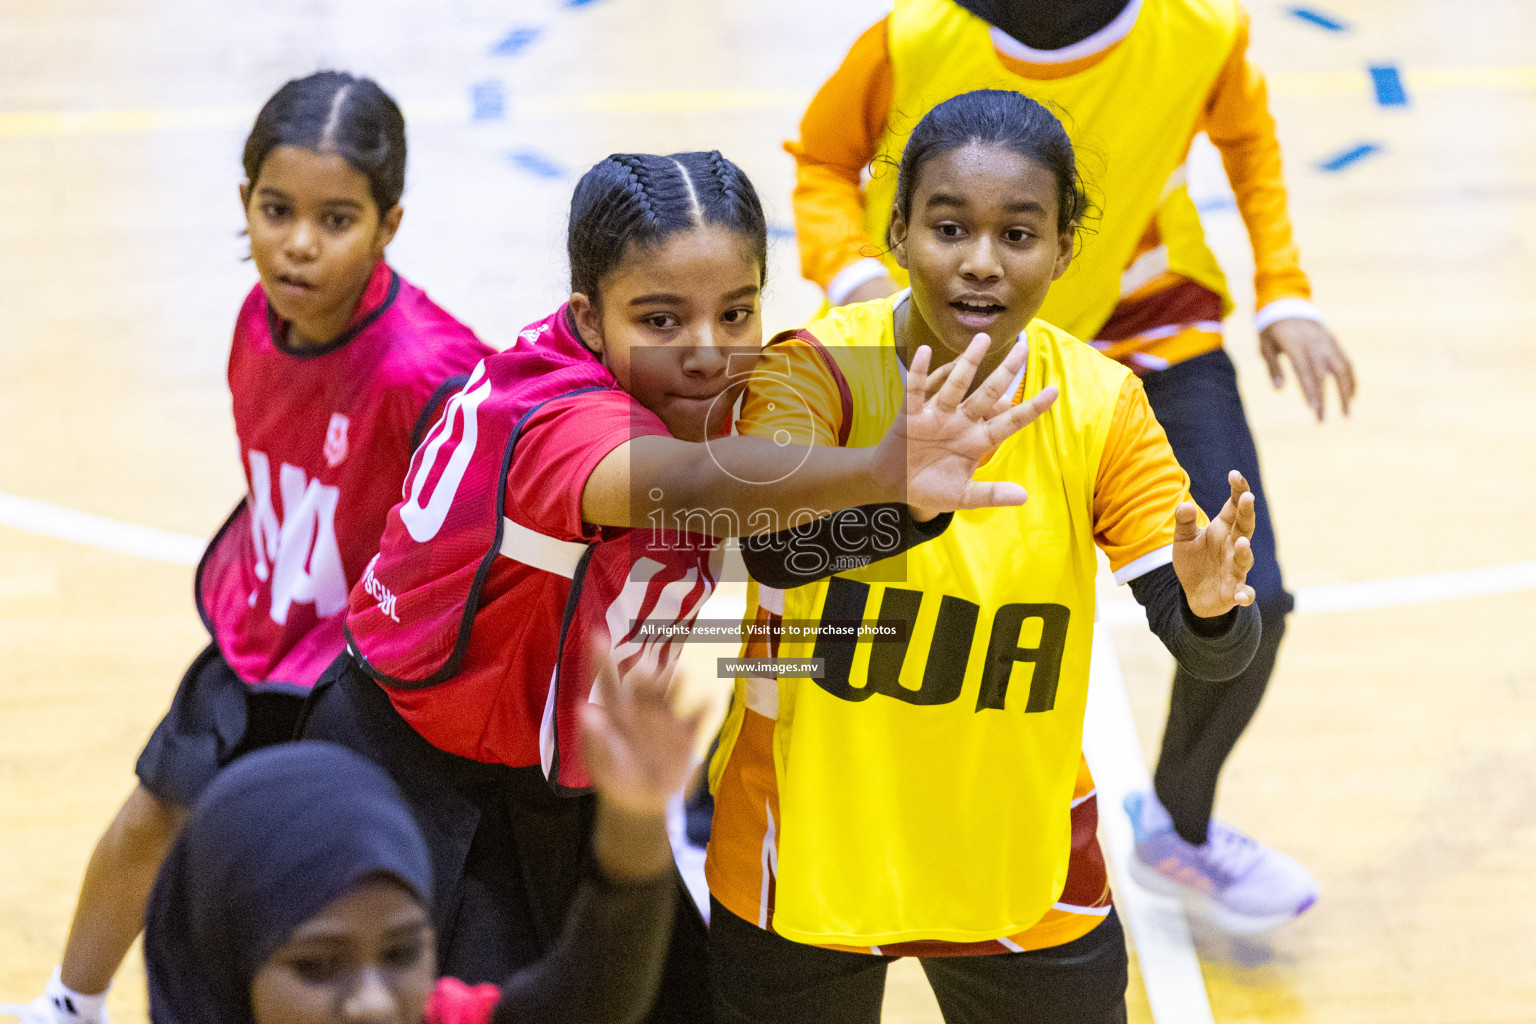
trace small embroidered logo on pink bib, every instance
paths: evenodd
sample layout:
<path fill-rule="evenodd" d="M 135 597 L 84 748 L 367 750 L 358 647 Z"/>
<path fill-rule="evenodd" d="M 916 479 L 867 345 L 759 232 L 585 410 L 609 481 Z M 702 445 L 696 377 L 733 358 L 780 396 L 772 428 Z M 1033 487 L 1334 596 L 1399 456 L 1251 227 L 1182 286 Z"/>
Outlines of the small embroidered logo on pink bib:
<path fill-rule="evenodd" d="M 347 432 L 350 418 L 340 413 L 334 413 L 329 421 L 324 447 L 324 455 L 329 466 L 334 468 L 344 461 L 348 453 Z"/>

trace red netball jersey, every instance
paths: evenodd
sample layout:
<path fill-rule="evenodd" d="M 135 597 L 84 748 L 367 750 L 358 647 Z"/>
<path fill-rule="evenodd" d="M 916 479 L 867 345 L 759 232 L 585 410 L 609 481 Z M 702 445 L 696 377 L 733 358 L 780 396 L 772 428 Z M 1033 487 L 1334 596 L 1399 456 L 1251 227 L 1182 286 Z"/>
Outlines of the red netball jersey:
<path fill-rule="evenodd" d="M 372 275 L 346 332 L 319 349 L 292 350 L 281 341 L 285 331 L 259 284 L 249 293 L 237 320 L 228 373 L 241 460 L 249 493 L 210 545 L 198 570 L 197 597 L 203 618 L 227 662 L 245 682 L 283 689 L 308 689 L 344 647 L 342 624 L 348 593 L 376 551 L 389 509 L 398 502 L 411 455 L 411 430 L 434 391 L 448 378 L 465 374 L 494 350 L 381 261 Z"/>
<path fill-rule="evenodd" d="M 684 630 L 714 586 L 719 556 L 714 538 L 684 532 L 597 528 L 581 520 L 581 496 L 593 468 L 614 449 L 636 436 L 667 433 L 661 421 L 627 394 L 574 334 L 564 308 L 520 333 L 514 345 L 481 364 L 447 405 L 415 455 L 402 502 L 390 514 L 376 558 L 352 592 L 347 628 L 353 651 L 415 730 L 439 749 L 485 762 L 521 766 L 541 764 L 557 791 L 581 790 L 590 785 L 573 738 L 595 675 L 593 642 L 618 665 L 621 677 L 645 662 L 670 672 Z"/>

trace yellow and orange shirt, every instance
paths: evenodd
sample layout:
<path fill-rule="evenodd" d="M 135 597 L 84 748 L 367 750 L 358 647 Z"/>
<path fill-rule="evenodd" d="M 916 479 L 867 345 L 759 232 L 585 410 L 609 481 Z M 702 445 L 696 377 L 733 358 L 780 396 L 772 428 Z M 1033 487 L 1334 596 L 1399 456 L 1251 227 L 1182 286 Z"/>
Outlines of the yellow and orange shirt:
<path fill-rule="evenodd" d="M 896 577 L 890 559 L 790 590 L 750 585 L 747 619 L 760 624 L 906 620 L 903 642 L 835 641 L 784 633 L 748 642 L 744 655 L 824 659 L 822 678 L 740 678 L 710 776 L 717 803 L 706 868 L 712 893 L 730 912 L 800 942 L 891 955 L 960 955 L 1057 946 L 1087 933 L 1107 915 L 1111 900 L 1097 839 L 1093 782 L 1080 753 L 1094 610 L 1095 548 L 1103 550 L 1121 582 L 1171 561 L 1175 505 L 1188 498 L 1188 483 L 1133 374 L 1065 333 L 1036 319 L 1021 337 L 1030 353 L 1014 389 L 1015 402 L 1054 383 L 1061 395 L 1049 411 L 998 447 L 976 478 L 1018 481 L 1030 495 L 1025 506 L 957 512 L 944 534 L 906 552 Z M 799 444 L 866 446 L 878 443 L 902 404 L 905 371 L 896 351 L 893 316 L 904 294 L 840 308 L 770 343 L 753 376 L 738 430 Z"/>
<path fill-rule="evenodd" d="M 907 136 L 926 111 L 951 96 L 977 88 L 1012 88 L 1045 103 L 1063 116 L 1103 216 L 1084 240 L 1076 265 L 1053 289 L 1042 316 L 1140 370 L 1158 369 L 1220 346 L 1220 321 L 1231 306 L 1224 278 L 1208 246 L 1184 181 L 1183 163 L 1193 136 L 1203 129 L 1220 151 L 1254 248 L 1260 326 L 1287 314 L 1317 318 L 1292 234 L 1273 119 L 1268 111 L 1264 75 L 1247 57 L 1248 17 L 1235 0 L 1133 0 L 1113 25 L 1066 51 L 1032 51 L 949 0 L 896 0 L 892 14 L 863 34 L 807 108 L 799 140 L 785 144 L 798 163 L 794 205 L 803 272 L 839 301 L 859 283 L 884 272 L 905 280 L 886 256 L 885 234 L 898 159 Z"/>

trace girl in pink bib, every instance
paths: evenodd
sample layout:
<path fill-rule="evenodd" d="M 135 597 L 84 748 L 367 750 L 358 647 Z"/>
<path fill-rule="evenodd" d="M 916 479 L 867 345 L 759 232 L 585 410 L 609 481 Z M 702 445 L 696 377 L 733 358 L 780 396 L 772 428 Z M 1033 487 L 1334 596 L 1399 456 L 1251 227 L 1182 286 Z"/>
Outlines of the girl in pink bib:
<path fill-rule="evenodd" d="M 247 493 L 203 555 L 195 595 L 212 640 L 191 666 L 136 765 L 139 783 L 91 855 L 62 962 L 44 994 L 29 1007 L 28 1024 L 105 1024 L 104 991 L 141 927 L 151 883 L 191 806 L 219 770 L 246 751 L 291 738 L 307 691 L 344 648 L 343 621 L 348 592 L 364 573 L 406 473 L 419 420 L 438 403 L 445 380 L 465 374 L 491 352 L 473 333 L 387 265 L 383 255 L 401 221 L 406 147 L 401 111 L 374 81 L 326 71 L 285 84 L 262 108 L 245 146 L 242 198 L 258 281 L 238 315 L 227 373 Z"/>

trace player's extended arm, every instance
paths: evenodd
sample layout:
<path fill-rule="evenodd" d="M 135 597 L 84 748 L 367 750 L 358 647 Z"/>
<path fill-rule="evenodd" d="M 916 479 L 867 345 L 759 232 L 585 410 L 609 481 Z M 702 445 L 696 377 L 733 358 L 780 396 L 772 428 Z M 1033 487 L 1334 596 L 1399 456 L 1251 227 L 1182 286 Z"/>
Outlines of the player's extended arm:
<path fill-rule="evenodd" d="M 1236 606 L 1220 616 L 1205 618 L 1197 616 L 1190 608 L 1174 567 L 1164 564 L 1133 579 L 1128 583 L 1135 599 L 1145 610 L 1149 627 L 1182 668 L 1197 678 L 1212 681 L 1230 680 L 1241 674 L 1253 660 L 1262 636 L 1262 622 L 1255 605 Z"/>
<path fill-rule="evenodd" d="M 834 305 L 889 295 L 898 288 L 876 257 L 886 246 L 869 236 L 865 228 L 862 172 L 875 155 L 888 118 L 891 99 L 891 70 L 887 41 L 887 19 L 883 19 L 860 36 L 841 65 L 814 96 L 802 120 L 800 139 L 786 142 L 784 147 L 796 160 L 796 181 L 792 202 L 803 275 L 823 287 Z"/>
<path fill-rule="evenodd" d="M 1282 354 L 1290 360 L 1305 401 L 1321 422 L 1324 415 L 1324 386 L 1330 374 L 1335 380 L 1346 415 L 1356 387 L 1352 363 L 1310 302 L 1310 285 L 1302 269 L 1289 215 L 1275 123 L 1267 104 L 1267 89 L 1262 71 L 1247 58 L 1248 24 L 1245 12 L 1233 50 L 1213 89 L 1203 124 L 1220 153 L 1251 242 L 1255 260 L 1256 326 L 1260 333 L 1260 346 L 1275 388 L 1283 387 Z"/>
<path fill-rule="evenodd" d="M 742 539 L 741 552 L 744 564 L 755 581 L 781 589 L 797 587 L 898 555 L 940 536 L 952 522 L 952 512 L 921 522 L 914 518 L 911 508 L 899 502 L 855 507 L 775 533 Z"/>
<path fill-rule="evenodd" d="M 1019 485 L 1006 481 L 980 482 L 971 479 L 983 459 L 1005 439 L 1034 420 L 1054 402 L 1057 390 L 1050 386 L 1027 401 L 1011 406 L 1004 398 L 1028 352 L 1018 345 L 970 396 L 965 393 L 990 348 L 985 335 L 979 335 L 932 394 L 927 393 L 931 352 L 924 345 L 913 359 L 908 376 L 905 407 L 878 446 L 861 448 L 815 447 L 779 443 L 767 438 L 735 436 L 697 444 L 659 435 L 635 438 L 610 452 L 592 472 L 582 492 L 582 518 L 593 525 L 646 528 L 702 513 L 709 521 L 708 532 L 718 537 L 774 532 L 799 519 L 875 502 L 905 501 L 936 513 L 960 509 L 1023 504 L 1027 496 Z"/>
<path fill-rule="evenodd" d="M 1233 499 L 1210 531 L 1200 532 L 1198 509 L 1189 499 L 1189 483 L 1148 403 L 1141 382 L 1128 376 L 1122 387 L 1095 480 L 1094 517 L 1096 540 L 1122 580 L 1127 574 L 1134 598 L 1146 611 L 1148 625 L 1182 667 L 1200 680 L 1228 680 L 1240 674 L 1254 658 L 1263 629 L 1250 596 L 1236 600 L 1252 558 L 1244 532 L 1252 537 L 1252 496 L 1234 486 Z"/>

